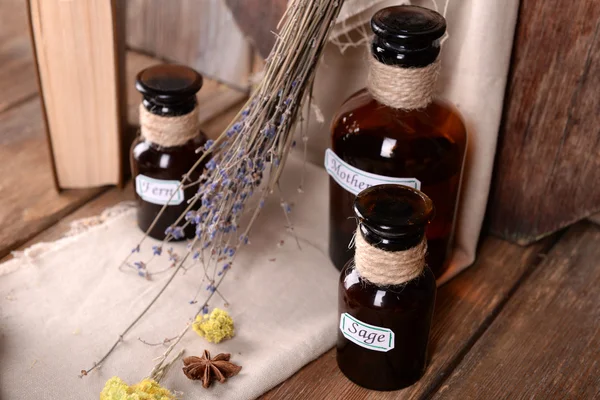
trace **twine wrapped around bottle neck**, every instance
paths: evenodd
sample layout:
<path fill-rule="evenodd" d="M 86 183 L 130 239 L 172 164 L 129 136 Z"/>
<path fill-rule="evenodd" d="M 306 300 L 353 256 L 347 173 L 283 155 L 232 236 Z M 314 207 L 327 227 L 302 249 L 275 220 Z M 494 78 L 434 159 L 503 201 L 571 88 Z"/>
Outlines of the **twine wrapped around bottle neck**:
<path fill-rule="evenodd" d="M 421 275 L 425 266 L 425 257 L 427 250 L 427 242 L 425 238 L 416 246 L 404 251 L 398 251 L 392 252 L 379 249 L 366 242 L 360 230 L 357 230 L 355 237 L 355 266 L 360 276 L 374 284 L 383 286 L 403 284 Z"/>
<path fill-rule="evenodd" d="M 373 97 L 379 102 L 393 108 L 409 110 L 414 109 L 424 108 L 433 100 L 436 89 L 436 84 L 440 71 L 440 59 L 427 66 L 422 68 L 406 68 L 398 66 L 387 65 L 379 61 L 374 57 L 370 55 L 369 60 L 370 65 L 368 77 L 368 88 Z"/>
<path fill-rule="evenodd" d="M 140 104 L 139 112 L 140 116 L 141 134 L 145 139 L 162 147 L 169 147 L 180 146 L 199 135 L 200 130 L 199 123 L 199 114 L 197 105 L 190 113 L 179 116 L 162 116 L 154 114 L 148 111 L 144 105 Z"/>

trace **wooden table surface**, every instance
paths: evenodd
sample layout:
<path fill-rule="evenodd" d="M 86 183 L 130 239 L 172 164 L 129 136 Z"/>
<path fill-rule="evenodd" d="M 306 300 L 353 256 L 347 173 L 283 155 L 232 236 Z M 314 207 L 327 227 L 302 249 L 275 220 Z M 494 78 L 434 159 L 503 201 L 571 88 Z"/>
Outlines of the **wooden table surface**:
<path fill-rule="evenodd" d="M 477 262 L 469 269 L 439 289 L 432 332 L 430 364 L 424 377 L 415 385 L 402 391 L 381 393 L 365 390 L 349 382 L 337 368 L 334 349 L 328 352 L 264 395 L 264 399 L 384 399 L 440 398 L 457 399 L 600 399 L 600 244 L 600 228 L 588 222 L 581 222 L 560 233 L 528 247 L 520 247 L 493 237 L 482 239 Z M 41 241 L 55 240 L 67 231 L 71 221 L 95 215 L 110 206 L 133 197 L 131 186 L 122 190 L 111 188 L 65 191 L 59 194 L 54 190 L 41 116 L 30 46 L 26 28 L 23 0 L 0 0 L 0 165 L 0 226 L 0 257 L 9 258 L 11 252 Z M 218 135 L 239 108 L 243 95 L 209 80 L 202 92 L 204 129 L 211 136 Z M 157 61 L 130 51 L 127 58 L 129 80 L 140 69 Z M 132 120 L 136 119 L 135 106 L 139 99 L 132 90 L 128 95 Z"/>

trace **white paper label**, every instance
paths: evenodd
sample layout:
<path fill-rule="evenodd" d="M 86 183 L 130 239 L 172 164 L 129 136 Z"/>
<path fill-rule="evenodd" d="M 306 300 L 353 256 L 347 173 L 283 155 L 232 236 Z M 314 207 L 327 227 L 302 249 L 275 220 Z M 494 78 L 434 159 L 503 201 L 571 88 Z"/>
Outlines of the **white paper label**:
<path fill-rule="evenodd" d="M 342 313 L 340 320 L 340 329 L 343 335 L 349 340 L 362 347 L 375 351 L 386 352 L 394 348 L 394 333 L 389 329 L 367 324 L 358 320 L 347 313 Z"/>
<path fill-rule="evenodd" d="M 420 190 L 421 186 L 421 182 L 415 178 L 403 178 L 389 177 L 366 172 L 350 165 L 337 156 L 331 149 L 327 149 L 325 155 L 325 167 L 330 176 L 341 186 L 350 193 L 356 195 L 366 188 L 377 185 L 384 184 L 398 184 L 408 186 Z"/>
<path fill-rule="evenodd" d="M 179 187 L 180 182 L 176 180 L 161 180 L 148 177 L 141 174 L 136 176 L 136 180 L 135 185 L 137 194 L 145 201 L 155 204 L 162 205 L 166 204 L 173 205 L 180 205 L 184 200 L 184 194 L 183 189 Z"/>

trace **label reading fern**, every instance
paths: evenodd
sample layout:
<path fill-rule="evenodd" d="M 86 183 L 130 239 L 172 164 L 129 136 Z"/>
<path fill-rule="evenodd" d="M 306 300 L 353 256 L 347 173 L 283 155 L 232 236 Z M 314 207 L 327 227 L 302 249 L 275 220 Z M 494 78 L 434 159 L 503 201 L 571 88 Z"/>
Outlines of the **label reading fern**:
<path fill-rule="evenodd" d="M 337 156 L 331 149 L 327 149 L 325 155 L 325 167 L 330 176 L 341 186 L 350 193 L 356 195 L 369 187 L 382 184 L 398 184 L 408 186 L 420 190 L 421 186 L 421 182 L 415 178 L 399 178 L 384 176 L 366 172 L 350 165 Z"/>
<path fill-rule="evenodd" d="M 148 177 L 141 174 L 136 176 L 136 180 L 135 185 L 137 194 L 145 201 L 159 205 L 163 205 L 167 204 L 172 205 L 180 205 L 184 200 L 184 193 L 182 188 L 180 188 L 180 182 L 176 180 L 161 180 Z"/>
<path fill-rule="evenodd" d="M 343 335 L 349 340 L 362 347 L 375 351 L 386 352 L 394 348 L 394 333 L 389 329 L 367 324 L 358 320 L 347 313 L 342 313 L 340 320 L 340 329 Z"/>

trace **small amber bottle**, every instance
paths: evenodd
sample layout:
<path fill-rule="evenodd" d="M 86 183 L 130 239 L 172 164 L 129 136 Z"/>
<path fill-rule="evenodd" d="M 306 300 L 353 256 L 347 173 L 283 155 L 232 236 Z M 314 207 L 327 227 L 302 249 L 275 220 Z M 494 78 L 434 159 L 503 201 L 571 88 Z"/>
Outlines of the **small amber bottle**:
<path fill-rule="evenodd" d="M 421 190 L 429 196 L 436 205 L 437 215 L 427 229 L 429 246 L 428 263 L 436 276 L 440 277 L 446 268 L 451 243 L 467 140 L 465 127 L 458 112 L 449 104 L 433 96 L 439 71 L 440 40 L 446 29 L 445 18 L 432 10 L 415 6 L 398 6 L 382 9 L 373 16 L 371 24 L 375 34 L 372 44 L 368 87 L 354 94 L 343 104 L 332 122 L 332 148 L 326 151 L 325 165 L 330 175 L 330 231 L 329 254 L 337 268 L 341 269 L 353 255 L 348 246 L 356 227 L 352 212 L 352 202 L 356 194 L 372 185 L 390 183 L 403 184 Z"/>
<path fill-rule="evenodd" d="M 434 213 L 432 201 L 420 191 L 405 186 L 389 184 L 375 186 L 360 192 L 354 203 L 354 208 L 359 224 L 355 239 L 356 251 L 355 257 L 347 263 L 341 273 L 339 284 L 339 310 L 340 316 L 337 347 L 337 361 L 340 369 L 350 380 L 363 387 L 376 390 L 395 390 L 409 386 L 419 380 L 426 368 L 428 342 L 434 307 L 436 288 L 435 276 L 425 263 L 426 241 L 424 237 L 426 227 Z"/>
<path fill-rule="evenodd" d="M 157 65 L 143 70 L 137 75 L 136 88 L 144 96 L 140 108 L 140 134 L 131 147 L 131 165 L 136 195 L 139 202 L 137 218 L 140 229 L 146 232 L 150 227 L 164 205 L 168 206 L 149 232 L 149 236 L 161 240 L 165 238 L 167 230 L 189 206 L 187 202 L 196 192 L 199 185 L 180 186 L 182 179 L 202 154 L 195 151 L 205 146 L 206 138 L 199 127 L 196 93 L 200 90 L 203 82 L 202 76 L 193 69 L 178 65 Z M 194 237 L 194 226 L 190 225 L 181 232 L 176 230 L 170 237 L 174 240 Z M 202 172 L 204 165 L 199 165 L 185 183 L 195 182 Z"/>

